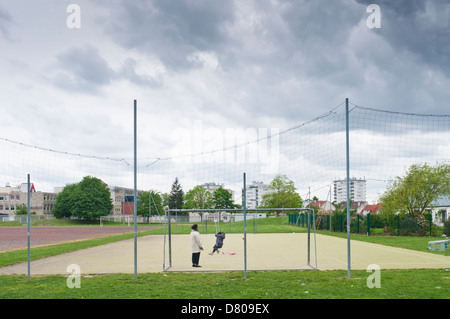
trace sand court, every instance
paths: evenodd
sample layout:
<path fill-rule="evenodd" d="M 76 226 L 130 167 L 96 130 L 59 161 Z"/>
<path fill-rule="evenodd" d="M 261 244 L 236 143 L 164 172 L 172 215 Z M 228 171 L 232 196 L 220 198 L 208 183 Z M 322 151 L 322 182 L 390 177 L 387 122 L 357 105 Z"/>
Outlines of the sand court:
<path fill-rule="evenodd" d="M 310 234 L 310 256 L 308 265 L 307 243 L 308 238 L 306 233 L 284 233 L 282 234 L 247 234 L 247 270 L 280 270 L 309 269 L 330 270 L 347 269 L 347 240 L 331 236 Z M 171 239 L 171 261 L 169 257 L 169 245 L 168 238 L 161 235 L 152 235 L 139 237 L 137 243 L 137 272 L 142 273 L 170 271 L 190 272 L 217 271 L 244 271 L 244 245 L 243 234 L 227 234 L 221 254 L 209 255 L 215 243 L 215 234 L 201 235 L 205 250 L 201 253 L 200 262 L 201 268 L 193 268 L 191 262 L 191 253 L 188 235 L 173 235 Z M 36 260 L 31 262 L 31 275 L 70 274 L 67 267 L 74 264 L 78 266 L 82 274 L 134 273 L 134 240 L 130 239 Z M 366 270 L 369 265 L 376 264 L 382 269 L 445 268 L 450 268 L 450 257 L 435 254 L 351 240 L 351 269 Z M 0 268 L 0 274 L 27 274 L 27 262 Z"/>

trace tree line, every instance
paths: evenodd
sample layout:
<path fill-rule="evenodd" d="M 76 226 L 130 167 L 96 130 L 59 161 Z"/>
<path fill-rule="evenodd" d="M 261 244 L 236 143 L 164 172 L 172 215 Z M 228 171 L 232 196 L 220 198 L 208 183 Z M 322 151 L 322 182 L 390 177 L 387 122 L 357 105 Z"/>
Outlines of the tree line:
<path fill-rule="evenodd" d="M 407 213 L 413 215 L 423 214 L 438 199 L 444 197 L 450 198 L 450 165 L 445 163 L 432 166 L 425 163 L 411 165 L 405 176 L 395 178 L 389 184 L 386 190 L 380 197 L 383 214 L 390 214 Z M 166 206 L 172 209 L 227 209 L 242 208 L 241 203 L 234 203 L 231 192 L 221 187 L 212 192 L 201 186 L 196 186 L 185 193 L 178 178 L 175 179 L 168 194 L 152 190 L 139 193 L 137 214 L 144 217 L 149 216 L 150 209 L 152 215 L 158 214 L 162 215 Z M 86 175 L 79 183 L 66 185 L 62 191 L 57 196 L 53 212 L 55 218 L 63 218 L 76 217 L 82 219 L 97 219 L 103 216 L 109 215 L 113 207 L 109 189 L 100 179 Z M 260 208 L 302 208 L 303 200 L 297 192 L 293 181 L 285 175 L 276 175 L 268 186 L 269 192 L 262 197 Z"/>
<path fill-rule="evenodd" d="M 170 193 L 162 193 L 152 190 L 139 193 L 138 199 L 137 214 L 144 217 L 151 215 L 164 215 L 164 206 L 173 209 L 229 209 L 242 208 L 242 204 L 234 202 L 230 191 L 221 186 L 212 192 L 201 186 L 196 186 L 185 194 L 177 177 L 172 184 Z M 69 184 L 57 195 L 56 202 L 52 214 L 57 218 L 67 218 L 74 217 L 93 220 L 110 214 L 113 205 L 109 190 L 106 184 L 96 177 L 86 176 L 79 183 Z M 294 183 L 284 175 L 277 175 L 268 186 L 270 193 L 263 195 L 263 203 L 259 206 L 265 208 L 294 207 L 302 207 L 302 200 L 300 196 L 295 190 Z"/>

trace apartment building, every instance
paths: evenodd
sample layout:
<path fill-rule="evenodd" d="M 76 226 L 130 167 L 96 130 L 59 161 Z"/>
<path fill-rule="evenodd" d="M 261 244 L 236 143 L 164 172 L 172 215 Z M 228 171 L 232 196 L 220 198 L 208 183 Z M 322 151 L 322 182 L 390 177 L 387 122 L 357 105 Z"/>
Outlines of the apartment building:
<path fill-rule="evenodd" d="M 113 215 L 130 215 L 134 214 L 134 188 L 129 188 L 117 186 L 108 186 L 110 192 L 113 205 L 113 208 L 110 214 Z M 137 190 L 138 196 L 143 191 Z"/>
<path fill-rule="evenodd" d="M 262 182 L 253 181 L 250 185 L 246 186 L 246 202 L 247 208 L 251 208 L 252 209 L 257 208 L 262 204 L 263 196 L 264 195 L 270 192 L 268 187 L 270 186 L 268 185 L 267 185 Z"/>
<path fill-rule="evenodd" d="M 350 178 L 350 192 L 349 196 L 352 201 L 366 201 L 366 180 L 364 179 Z M 339 203 L 347 200 L 347 180 L 346 179 L 342 180 L 337 180 L 333 181 L 334 189 L 334 203 Z"/>
<path fill-rule="evenodd" d="M 227 190 L 231 193 L 231 198 L 234 202 L 235 198 L 234 197 L 235 195 L 233 190 L 225 188 L 224 185 L 225 184 L 221 184 L 213 182 L 209 182 L 201 185 L 199 186 L 201 186 L 211 193 L 213 195 L 215 191 L 216 190 L 221 187 Z"/>

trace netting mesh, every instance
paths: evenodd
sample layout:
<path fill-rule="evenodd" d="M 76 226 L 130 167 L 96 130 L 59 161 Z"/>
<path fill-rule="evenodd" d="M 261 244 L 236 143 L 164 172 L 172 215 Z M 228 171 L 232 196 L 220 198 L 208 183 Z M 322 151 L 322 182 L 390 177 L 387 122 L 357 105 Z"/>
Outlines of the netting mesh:
<path fill-rule="evenodd" d="M 433 165 L 437 163 L 449 163 L 450 157 L 450 115 L 424 115 L 382 111 L 354 105 L 350 114 L 350 128 L 351 132 L 350 143 L 350 158 L 351 172 L 353 176 L 363 177 L 367 180 L 368 190 L 368 197 L 376 199 L 385 188 L 387 181 L 391 180 L 397 176 L 404 176 L 405 171 L 413 164 L 426 163 Z"/>
<path fill-rule="evenodd" d="M 166 150 L 153 151 L 155 156 L 138 158 L 138 190 L 156 190 L 167 194 L 174 179 L 178 178 L 185 192 L 198 185 L 214 181 L 234 191 L 234 201 L 241 204 L 242 174 L 246 171 L 247 181 L 261 181 L 267 184 L 278 174 L 286 175 L 294 184 L 303 199 L 310 195 L 325 199 L 334 180 L 346 178 L 346 120 L 345 105 L 341 104 L 330 111 L 310 121 L 288 129 L 278 128 L 239 128 L 223 130 L 204 127 L 180 130 L 171 134 L 179 141 L 174 145 L 168 145 Z M 391 177 L 402 176 L 410 164 L 448 162 L 450 158 L 450 115 L 421 115 L 384 111 L 351 104 L 349 116 L 350 130 L 350 176 L 367 180 L 367 201 L 376 202 Z M 43 191 L 53 191 L 54 187 L 61 187 L 69 183 L 79 182 L 86 175 L 99 178 L 109 185 L 133 188 L 133 159 L 100 157 L 76 154 L 40 148 L 0 138 L 0 164 L 2 168 L 0 174 L 0 183 L 14 185 L 24 183 L 28 173 L 37 189 Z"/>
<path fill-rule="evenodd" d="M 91 176 L 99 178 L 107 184 L 112 185 L 130 184 L 129 174 L 132 167 L 125 159 L 116 159 L 69 153 L 32 146 L 1 138 L 0 145 L 2 152 L 0 152 L 0 164 L 2 168 L 0 175 L 0 181 L 3 185 L 8 184 L 13 187 L 27 181 L 27 174 L 30 174 L 32 182 L 35 186 L 37 191 L 48 192 L 53 192 L 55 187 L 62 187 L 68 184 L 79 182 L 85 176 Z"/>

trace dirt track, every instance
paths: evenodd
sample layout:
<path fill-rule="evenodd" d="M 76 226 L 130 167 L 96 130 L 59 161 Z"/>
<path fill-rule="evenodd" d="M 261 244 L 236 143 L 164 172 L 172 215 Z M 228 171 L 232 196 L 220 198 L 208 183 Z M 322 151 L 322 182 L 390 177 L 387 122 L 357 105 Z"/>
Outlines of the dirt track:
<path fill-rule="evenodd" d="M 134 227 L 108 226 L 101 227 L 97 226 L 60 227 L 54 226 L 48 227 L 40 226 L 38 227 L 31 227 L 30 232 L 30 243 L 32 247 L 78 240 L 103 237 L 111 235 L 133 232 Z M 27 227 L 21 226 L 16 227 L 0 227 L 0 252 L 5 251 L 19 249 L 27 247 Z M 140 227 L 139 230 L 148 230 L 150 227 Z"/>

